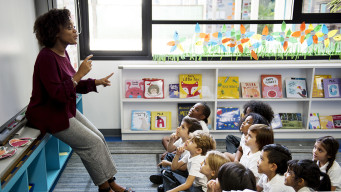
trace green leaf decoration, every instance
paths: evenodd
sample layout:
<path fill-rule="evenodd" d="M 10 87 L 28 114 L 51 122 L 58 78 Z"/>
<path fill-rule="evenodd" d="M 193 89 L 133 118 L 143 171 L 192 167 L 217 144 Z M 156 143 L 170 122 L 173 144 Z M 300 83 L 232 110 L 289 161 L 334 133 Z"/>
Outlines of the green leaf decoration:
<path fill-rule="evenodd" d="M 283 42 L 284 41 L 284 37 L 277 37 L 276 40 L 280 42 Z"/>
<path fill-rule="evenodd" d="M 322 24 L 320 24 L 318 25 L 314 28 L 315 33 L 316 32 L 317 32 L 321 30 L 322 26 Z"/>
<path fill-rule="evenodd" d="M 306 35 L 304 39 L 304 40 L 308 39 L 311 35 L 310 33 Z"/>
<path fill-rule="evenodd" d="M 286 35 L 288 38 L 291 34 L 292 33 L 290 29 L 289 29 L 286 34 Z"/>
<path fill-rule="evenodd" d="M 224 24 L 221 30 L 223 33 L 226 33 L 227 29 L 225 24 Z"/>
<path fill-rule="evenodd" d="M 286 28 L 286 24 L 285 21 L 283 21 L 281 26 L 281 30 L 284 32 Z"/>

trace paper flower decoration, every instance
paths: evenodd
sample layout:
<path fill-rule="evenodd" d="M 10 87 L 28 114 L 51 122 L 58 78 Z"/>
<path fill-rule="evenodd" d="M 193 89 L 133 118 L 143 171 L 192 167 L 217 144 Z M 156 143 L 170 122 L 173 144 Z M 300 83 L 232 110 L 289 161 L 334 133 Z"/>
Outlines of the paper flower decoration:
<path fill-rule="evenodd" d="M 304 42 L 305 38 L 305 36 L 311 32 L 311 29 L 307 28 L 309 29 L 305 30 L 306 27 L 305 22 L 302 22 L 300 26 L 300 31 L 293 32 L 292 35 L 293 37 L 300 38 L 300 43 L 302 44 Z"/>
<path fill-rule="evenodd" d="M 322 32 L 320 32 L 316 33 L 317 38 L 318 36 L 318 41 L 324 42 L 325 47 L 328 47 L 330 43 L 330 38 L 334 36 L 335 34 L 336 36 L 337 30 L 333 30 L 329 32 L 328 33 L 328 29 L 326 25 L 324 23 L 322 27 Z"/>
<path fill-rule="evenodd" d="M 171 41 L 166 44 L 173 47 L 171 48 L 170 52 L 171 52 L 175 51 L 177 48 L 181 51 L 184 52 L 184 50 L 181 44 L 179 44 L 185 40 L 185 38 L 183 38 L 179 39 L 179 36 L 177 31 L 176 30 L 173 37 L 174 41 Z"/>

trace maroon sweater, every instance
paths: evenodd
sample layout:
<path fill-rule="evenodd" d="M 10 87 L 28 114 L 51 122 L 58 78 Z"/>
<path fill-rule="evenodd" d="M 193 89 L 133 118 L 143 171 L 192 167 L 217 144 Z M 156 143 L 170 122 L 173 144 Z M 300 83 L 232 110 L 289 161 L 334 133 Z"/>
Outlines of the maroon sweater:
<path fill-rule="evenodd" d="M 97 91 L 94 79 L 81 80 L 75 88 L 74 87 L 71 78 L 75 73 L 75 71 L 72 66 L 67 52 L 65 52 L 66 58 L 58 55 L 48 48 L 43 48 L 37 57 L 36 62 L 34 67 L 32 95 L 26 113 L 26 117 L 28 121 L 28 126 L 31 126 L 40 129 L 42 133 L 55 133 L 67 129 L 69 126 L 69 118 L 75 117 L 76 111 L 76 92 L 84 94 L 93 91 Z"/>

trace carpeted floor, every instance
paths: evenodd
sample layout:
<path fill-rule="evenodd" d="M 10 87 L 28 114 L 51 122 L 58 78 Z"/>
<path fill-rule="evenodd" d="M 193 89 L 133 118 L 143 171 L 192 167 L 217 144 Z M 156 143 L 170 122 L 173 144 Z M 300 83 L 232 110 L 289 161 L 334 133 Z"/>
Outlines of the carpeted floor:
<path fill-rule="evenodd" d="M 118 172 L 116 176 L 118 183 L 124 186 L 130 187 L 137 192 L 148 192 L 157 191 L 157 186 L 149 181 L 149 176 L 160 172 L 157 166 L 160 154 L 164 152 L 160 141 L 128 141 L 112 142 L 108 142 L 109 147 L 118 169 Z M 97 192 L 97 187 L 92 182 L 78 155 L 74 153 L 71 157 L 53 191 L 56 192 Z M 294 141 L 286 140 L 282 140 L 277 142 L 287 146 L 291 151 L 294 159 L 312 159 L 312 149 L 314 144 L 313 140 Z M 219 140 L 217 143 L 217 151 L 225 151 L 225 141 Z M 341 162 L 341 156 L 338 154 L 337 162 Z"/>

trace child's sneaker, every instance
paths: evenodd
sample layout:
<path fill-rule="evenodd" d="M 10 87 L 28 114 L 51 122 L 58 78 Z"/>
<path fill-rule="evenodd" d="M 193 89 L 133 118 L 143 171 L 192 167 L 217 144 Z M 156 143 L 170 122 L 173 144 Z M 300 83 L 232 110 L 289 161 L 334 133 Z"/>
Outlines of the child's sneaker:
<path fill-rule="evenodd" d="M 161 174 L 157 174 L 155 175 L 151 175 L 150 178 L 149 178 L 152 183 L 157 184 L 162 184 L 163 183 L 163 179 Z"/>

